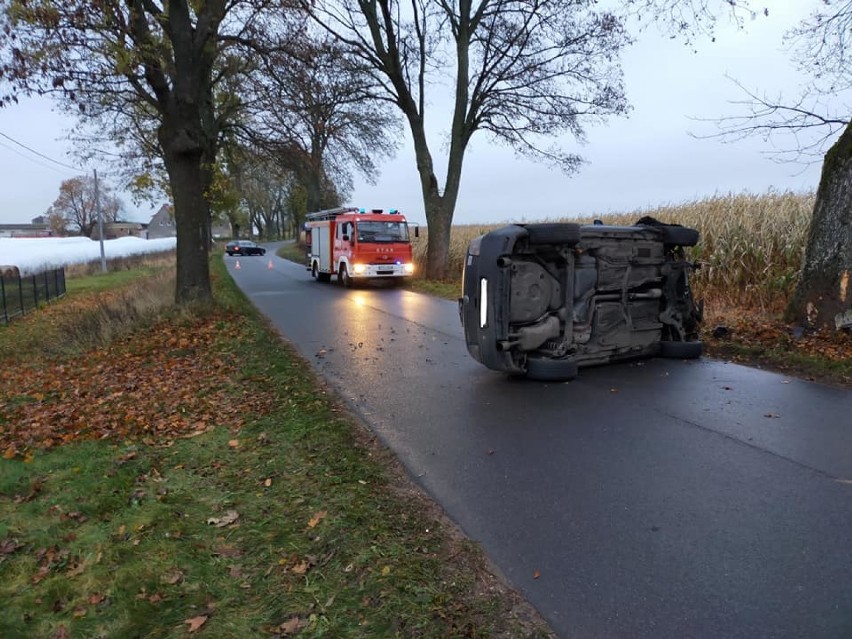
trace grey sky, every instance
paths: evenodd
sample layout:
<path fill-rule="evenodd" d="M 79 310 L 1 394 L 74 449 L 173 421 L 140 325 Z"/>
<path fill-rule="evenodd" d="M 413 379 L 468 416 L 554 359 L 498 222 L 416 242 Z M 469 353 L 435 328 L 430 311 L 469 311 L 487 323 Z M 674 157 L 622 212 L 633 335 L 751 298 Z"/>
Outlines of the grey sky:
<path fill-rule="evenodd" d="M 730 102 L 744 98 L 740 90 L 725 75 L 730 75 L 752 90 L 774 96 L 781 92 L 794 96 L 802 82 L 781 46 L 783 33 L 811 11 L 819 0 L 788 0 L 772 6 L 769 17 L 748 22 L 745 34 L 721 24 L 715 43 L 699 39 L 695 50 L 652 29 L 639 35 L 639 42 L 625 51 L 623 62 L 628 97 L 634 109 L 629 116 L 587 129 L 587 144 L 581 147 L 568 137 L 563 141 L 589 162 L 570 178 L 555 170 L 517 157 L 508 148 L 492 145 L 484 134 L 475 134 L 465 163 L 455 224 L 530 220 L 621 211 L 626 212 L 731 192 L 804 191 L 816 189 L 821 165 L 781 164 L 770 154 L 772 146 L 757 138 L 729 144 L 688 135 L 714 133 L 714 125 L 690 118 L 712 118 L 736 113 Z M 0 223 L 27 222 L 46 211 L 57 195 L 60 182 L 79 173 L 55 165 L 0 137 L 0 169 L 4 178 L 0 200 Z M 66 164 L 76 164 L 67 154 L 71 145 L 63 139 L 74 122 L 53 113 L 47 100 L 29 100 L 0 110 L 0 131 L 37 151 Z M 394 159 L 383 164 L 376 186 L 358 179 L 351 201 L 352 206 L 398 208 L 415 221 L 425 221 L 412 148 L 406 141 Z M 441 122 L 438 96 L 426 116 L 435 124 L 430 141 L 439 175 L 445 162 L 440 137 L 447 124 Z M 136 206 L 124 196 L 128 219 L 146 222 L 160 204 Z M 108 176 L 111 159 L 96 167 L 101 175 Z"/>

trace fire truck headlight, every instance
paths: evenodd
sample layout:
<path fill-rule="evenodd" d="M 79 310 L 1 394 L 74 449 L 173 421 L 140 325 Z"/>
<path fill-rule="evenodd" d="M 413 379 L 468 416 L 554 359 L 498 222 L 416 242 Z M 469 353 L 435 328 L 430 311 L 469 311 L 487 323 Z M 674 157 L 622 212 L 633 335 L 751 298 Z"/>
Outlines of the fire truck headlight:
<path fill-rule="evenodd" d="M 415 268 L 413 263 L 406 263 L 404 266 L 404 270 L 406 274 L 413 274 L 415 269 Z"/>
<path fill-rule="evenodd" d="M 356 274 L 364 274 L 366 271 L 366 265 L 362 264 L 354 264 L 353 267 L 353 273 Z"/>

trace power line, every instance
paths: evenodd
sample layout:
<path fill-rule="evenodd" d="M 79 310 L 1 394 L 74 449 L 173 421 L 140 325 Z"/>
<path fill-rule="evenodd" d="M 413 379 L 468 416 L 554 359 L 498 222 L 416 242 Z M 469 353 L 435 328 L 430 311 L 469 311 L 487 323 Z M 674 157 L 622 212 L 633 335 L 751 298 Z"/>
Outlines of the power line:
<path fill-rule="evenodd" d="M 2 132 L 0 132 L 0 136 L 7 139 L 17 145 L 36 155 L 67 169 L 77 172 L 83 171 L 78 167 L 74 167 L 63 163 L 33 149 Z"/>
<path fill-rule="evenodd" d="M 56 167 L 32 157 L 26 155 L 17 149 L 1 141 L 0 142 L 0 148 L 3 148 L 46 169 L 62 175 L 69 175 L 69 171 Z M 79 170 L 74 172 L 79 174 Z"/>

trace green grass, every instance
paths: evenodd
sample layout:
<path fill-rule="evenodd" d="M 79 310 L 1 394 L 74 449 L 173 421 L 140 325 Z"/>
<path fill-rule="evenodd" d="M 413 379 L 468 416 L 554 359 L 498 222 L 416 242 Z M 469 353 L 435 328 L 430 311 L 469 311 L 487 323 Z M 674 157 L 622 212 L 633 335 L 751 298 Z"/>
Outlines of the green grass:
<path fill-rule="evenodd" d="M 250 414 L 239 432 L 220 427 L 199 436 L 153 446 L 108 440 L 74 443 L 22 459 L 0 460 L 0 638 L 54 638 L 64 627 L 69 637 L 186 637 L 190 619 L 207 617 L 197 635 L 220 638 L 283 636 L 296 623 L 302 637 L 547 637 L 543 624 L 530 620 L 530 611 L 488 573 L 479 549 L 463 539 L 412 486 L 392 456 L 359 424 L 353 421 L 303 362 L 251 310 L 218 259 L 211 260 L 217 304 L 239 314 L 231 320 L 251 327 L 249 340 L 221 340 L 222 357 L 236 357 L 247 363 L 235 383 L 250 384 L 258 396 L 274 397 L 274 411 L 261 417 Z"/>
<path fill-rule="evenodd" d="M 105 273 L 99 273 L 83 277 L 70 277 L 66 279 L 66 291 L 68 295 L 84 294 L 109 290 L 128 285 L 142 278 L 148 277 L 158 272 L 158 269 L 150 267 L 137 267 L 129 270 L 109 271 Z"/>
<path fill-rule="evenodd" d="M 276 256 L 304 265 L 306 262 L 306 255 L 304 247 L 300 247 L 295 243 L 289 243 L 281 246 L 276 252 Z"/>
<path fill-rule="evenodd" d="M 462 285 L 461 281 L 449 281 L 431 280 L 423 278 L 412 278 L 406 283 L 406 288 L 413 291 L 451 300 L 457 300 L 462 294 Z"/>

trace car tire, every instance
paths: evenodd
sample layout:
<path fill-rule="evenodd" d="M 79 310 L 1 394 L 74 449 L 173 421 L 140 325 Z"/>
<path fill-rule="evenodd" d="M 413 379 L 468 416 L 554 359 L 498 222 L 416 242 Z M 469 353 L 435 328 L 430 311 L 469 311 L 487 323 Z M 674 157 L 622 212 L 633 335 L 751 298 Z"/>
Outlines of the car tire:
<path fill-rule="evenodd" d="M 580 242 L 580 225 L 573 223 L 539 223 L 525 225 L 528 235 L 528 242 L 533 245 L 561 245 L 574 246 Z"/>
<path fill-rule="evenodd" d="M 311 276 L 313 279 L 318 280 L 318 269 L 317 264 L 315 261 L 312 265 L 311 270 Z"/>
<path fill-rule="evenodd" d="M 688 247 L 695 246 L 698 242 L 700 233 L 695 229 L 678 226 L 663 226 L 661 229 L 663 233 L 663 241 L 665 244 Z"/>
<path fill-rule="evenodd" d="M 347 266 L 344 264 L 340 266 L 338 278 L 340 285 L 346 288 L 353 288 L 354 284 L 351 276 L 349 275 Z"/>
<path fill-rule="evenodd" d="M 565 359 L 533 358 L 527 360 L 526 374 L 527 378 L 538 381 L 568 381 L 577 377 L 578 373 L 578 366 L 576 361 Z"/>
<path fill-rule="evenodd" d="M 266 252 L 266 250 L 265 249 L 261 249 L 259 254 L 262 256 L 264 256 Z"/>
<path fill-rule="evenodd" d="M 673 341 L 661 341 L 659 356 L 664 358 L 679 359 L 696 359 L 702 356 L 703 349 L 703 344 L 699 341 L 689 341 L 685 342 Z"/>

